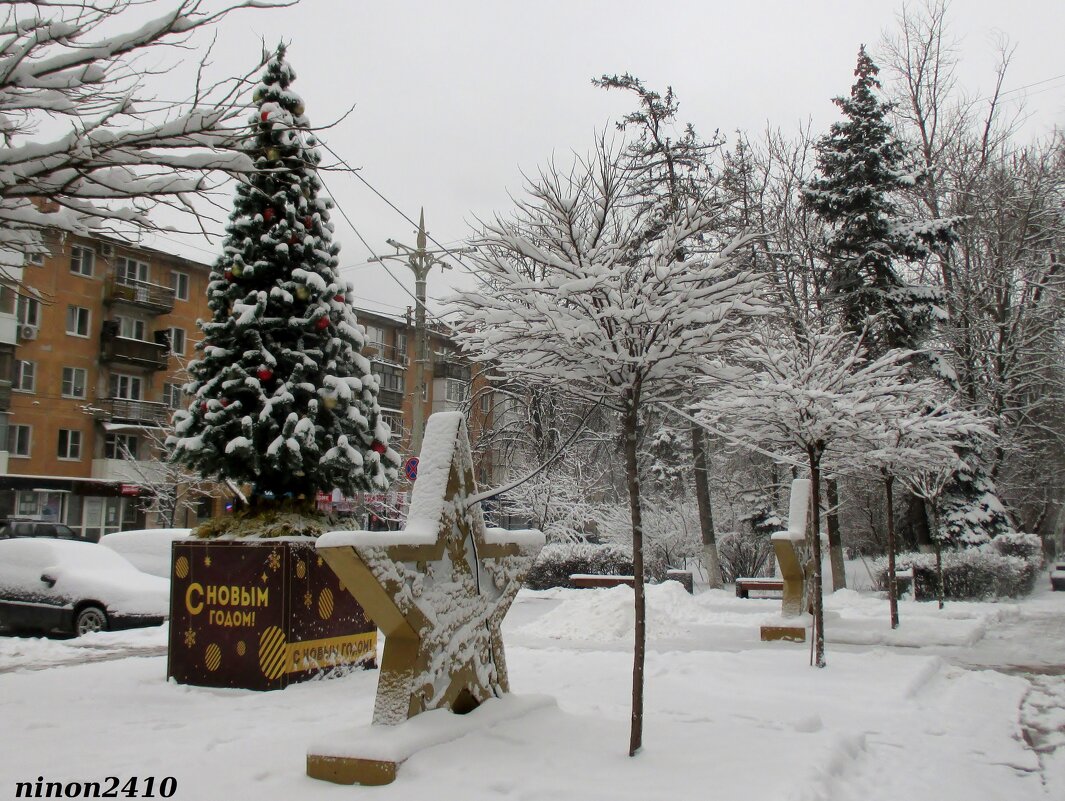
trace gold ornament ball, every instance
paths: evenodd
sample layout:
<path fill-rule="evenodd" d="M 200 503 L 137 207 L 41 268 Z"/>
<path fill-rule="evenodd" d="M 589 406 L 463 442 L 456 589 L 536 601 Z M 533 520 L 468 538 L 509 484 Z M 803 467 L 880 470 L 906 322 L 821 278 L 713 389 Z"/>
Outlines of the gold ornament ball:
<path fill-rule="evenodd" d="M 296 287 L 295 293 L 298 299 L 302 300 L 306 300 L 309 296 L 309 291 L 305 285 L 300 285 Z"/>
<path fill-rule="evenodd" d="M 271 147 L 265 151 L 266 158 L 271 161 L 277 161 L 280 157 L 280 153 L 278 149 Z"/>

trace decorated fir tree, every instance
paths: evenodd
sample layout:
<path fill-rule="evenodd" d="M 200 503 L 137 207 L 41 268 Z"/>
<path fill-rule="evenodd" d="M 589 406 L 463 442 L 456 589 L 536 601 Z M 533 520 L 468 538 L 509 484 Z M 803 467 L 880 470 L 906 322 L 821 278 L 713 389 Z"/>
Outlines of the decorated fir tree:
<path fill-rule="evenodd" d="M 351 307 L 351 287 L 339 278 L 337 253 L 329 217 L 330 201 L 322 195 L 317 170 L 320 159 L 301 98 L 290 89 L 295 76 L 279 46 L 254 91 L 255 109 L 245 147 L 254 157 L 257 171 L 238 186 L 221 253 L 211 274 L 207 292 L 212 319 L 201 323 L 203 334 L 196 359 L 189 364 L 188 409 L 175 414 L 174 434 L 168 441 L 174 459 L 207 477 L 252 485 L 254 498 L 301 499 L 312 503 L 317 491 L 380 491 L 396 478 L 399 457 L 388 445 L 390 431 L 382 419 L 377 401 L 378 385 L 362 352 L 365 338 Z"/>

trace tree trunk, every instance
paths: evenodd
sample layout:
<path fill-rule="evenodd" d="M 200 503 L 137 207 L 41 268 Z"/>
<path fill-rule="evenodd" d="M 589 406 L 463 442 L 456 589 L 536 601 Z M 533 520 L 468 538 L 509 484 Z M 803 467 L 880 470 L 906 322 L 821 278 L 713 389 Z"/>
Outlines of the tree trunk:
<path fill-rule="evenodd" d="M 884 482 L 887 510 L 887 547 L 888 563 L 887 572 L 891 628 L 895 629 L 899 627 L 898 592 L 896 570 L 896 537 L 893 507 L 893 488 L 894 476 L 882 470 Z"/>
<path fill-rule="evenodd" d="M 932 525 L 926 509 L 925 502 L 917 495 L 909 492 L 907 502 L 907 517 L 911 522 L 914 539 L 914 545 L 917 550 L 926 553 L 932 551 L 934 543 L 934 534 Z"/>
<path fill-rule="evenodd" d="M 944 609 L 945 588 L 943 575 L 941 541 L 939 535 L 938 513 L 936 509 L 935 501 L 923 501 L 923 505 L 927 510 L 930 521 L 931 538 L 936 559 L 936 592 L 939 609 Z"/>
<path fill-rule="evenodd" d="M 638 409 L 635 397 L 628 395 L 623 416 L 623 431 L 627 481 L 632 529 L 635 617 L 632 701 L 629 756 L 633 756 L 642 748 L 643 692 L 646 630 L 643 561 L 642 520 L 637 458 Z"/>
<path fill-rule="evenodd" d="M 826 522 L 828 539 L 830 550 L 830 557 L 833 585 L 833 591 L 847 588 L 844 557 L 842 546 L 838 512 L 839 497 L 837 479 L 831 478 L 826 481 L 827 518 Z"/>
<path fill-rule="evenodd" d="M 708 460 L 705 445 L 704 434 L 701 427 L 693 423 L 691 427 L 692 452 L 695 488 L 699 517 L 702 547 L 702 563 L 707 575 L 708 586 L 719 590 L 723 585 L 723 581 L 715 537 L 711 498 L 708 483 Z"/>
<path fill-rule="evenodd" d="M 820 450 L 814 446 L 807 447 L 811 475 L 812 549 L 814 562 L 812 580 L 813 586 L 815 666 L 821 668 L 826 666 L 825 655 L 823 599 L 822 554 L 820 532 Z"/>

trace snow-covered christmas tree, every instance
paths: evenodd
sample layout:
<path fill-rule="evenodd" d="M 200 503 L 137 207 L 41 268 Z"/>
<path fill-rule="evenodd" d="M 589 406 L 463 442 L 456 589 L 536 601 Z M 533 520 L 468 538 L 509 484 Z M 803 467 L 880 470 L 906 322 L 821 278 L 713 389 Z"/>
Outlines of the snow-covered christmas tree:
<path fill-rule="evenodd" d="M 390 431 L 382 419 L 377 401 L 378 385 L 362 352 L 365 338 L 351 307 L 351 286 L 340 279 L 329 214 L 332 203 L 322 195 L 317 170 L 320 159 L 301 98 L 289 88 L 295 77 L 282 45 L 268 63 L 254 93 L 255 108 L 245 146 L 257 168 L 247 181 L 239 183 L 222 250 L 211 274 L 207 295 L 212 319 L 201 323 L 203 337 L 197 359 L 189 363 L 189 408 L 175 414 L 175 433 L 168 441 L 173 459 L 208 477 L 252 485 L 255 498 L 314 498 L 315 492 L 339 489 L 346 494 L 385 489 L 396 477 L 400 459 L 388 445 Z"/>

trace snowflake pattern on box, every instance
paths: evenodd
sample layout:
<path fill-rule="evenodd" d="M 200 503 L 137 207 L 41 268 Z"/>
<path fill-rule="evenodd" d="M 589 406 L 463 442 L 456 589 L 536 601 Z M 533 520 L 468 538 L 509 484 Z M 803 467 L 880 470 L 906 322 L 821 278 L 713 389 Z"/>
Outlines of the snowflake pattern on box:
<path fill-rule="evenodd" d="M 467 712 L 489 698 L 510 691 L 500 626 L 521 585 L 521 581 L 542 546 L 543 534 L 537 531 L 508 531 L 486 528 L 480 506 L 466 502 L 476 492 L 470 448 L 462 415 L 456 412 L 433 414 L 427 425 L 406 527 L 402 532 L 331 532 L 318 539 L 319 551 L 386 636 L 373 720 L 374 724 L 395 725 L 426 710 L 446 708 L 456 712 Z"/>

